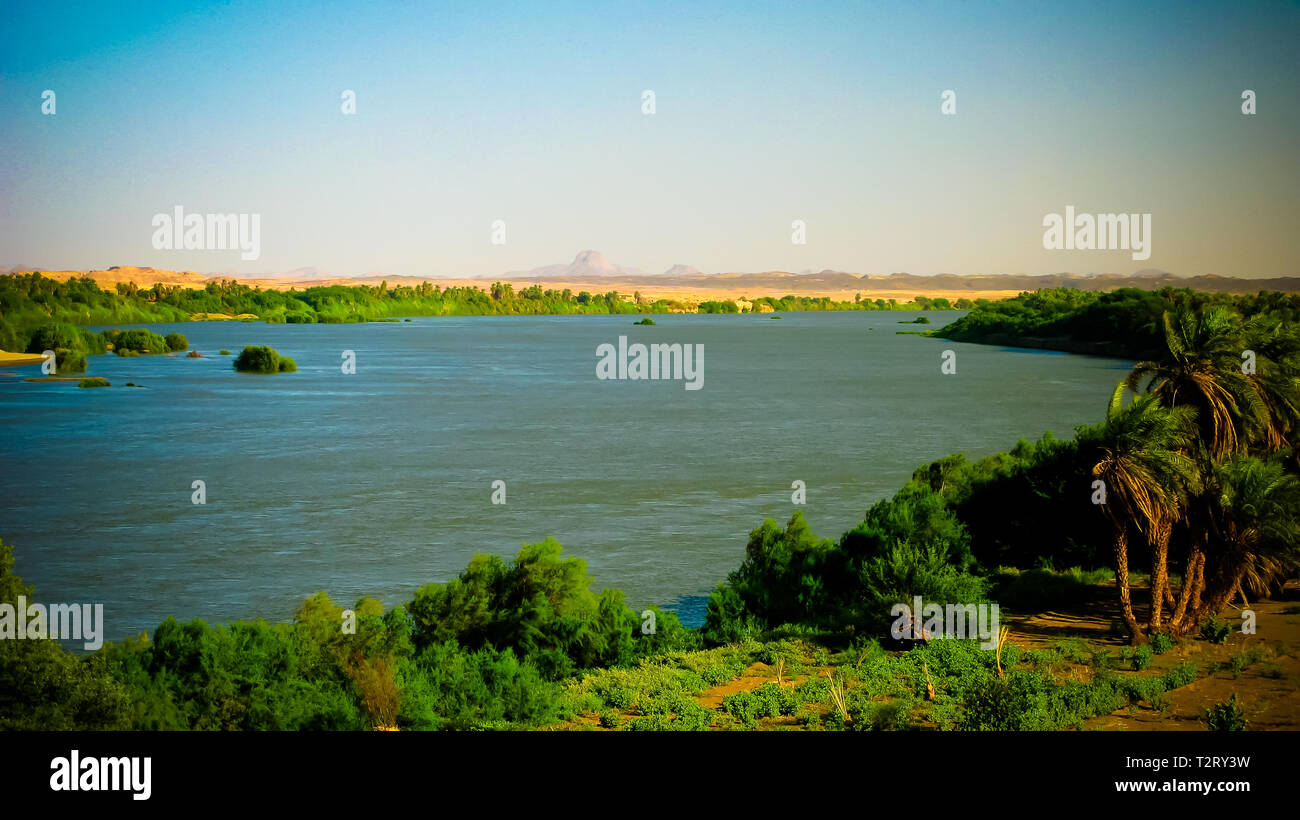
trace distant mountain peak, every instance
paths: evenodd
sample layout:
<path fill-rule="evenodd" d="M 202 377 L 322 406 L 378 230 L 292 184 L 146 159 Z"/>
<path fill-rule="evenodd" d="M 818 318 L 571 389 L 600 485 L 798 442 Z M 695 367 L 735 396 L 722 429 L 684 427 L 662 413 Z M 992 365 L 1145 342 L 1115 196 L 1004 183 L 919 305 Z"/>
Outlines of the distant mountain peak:
<path fill-rule="evenodd" d="M 689 276 L 704 275 L 702 271 L 692 266 L 681 264 L 675 264 L 664 273 L 663 276 Z"/>
<path fill-rule="evenodd" d="M 573 262 L 566 264 L 556 264 L 533 269 L 526 272 L 511 272 L 506 275 L 521 275 L 526 277 L 558 279 L 588 277 L 607 277 L 637 275 L 643 275 L 644 271 L 611 263 L 602 252 L 588 249 L 580 252 L 575 256 Z"/>

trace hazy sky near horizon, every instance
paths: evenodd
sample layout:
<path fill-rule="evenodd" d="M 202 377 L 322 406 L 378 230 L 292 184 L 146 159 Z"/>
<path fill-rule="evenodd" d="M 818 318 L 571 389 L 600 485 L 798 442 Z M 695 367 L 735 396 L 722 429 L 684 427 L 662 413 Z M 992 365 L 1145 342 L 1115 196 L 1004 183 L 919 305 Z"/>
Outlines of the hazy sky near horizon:
<path fill-rule="evenodd" d="M 709 272 L 834 269 L 862 273 L 1128 273 L 1155 267 L 1182 275 L 1277 276 L 1299 274 L 1300 4 L 1283 2 L 897 3 L 246 3 L 106 4 L 7 2 L 0 14 L 0 264 L 75 270 L 127 265 L 252 275 L 310 267 L 335 275 L 489 276 L 570 260 L 582 249 L 598 249 L 614 262 L 658 274 L 678 262 Z M 1123 250 L 1045 250 L 1043 218 L 1070 205 L 1082 213 L 1151 213 L 1151 258 L 1139 261 Z M 155 250 L 152 218 L 179 205 L 187 212 L 260 214 L 260 258 L 244 262 L 238 250 Z M 1257 93 L 1257 114 L 1242 115 L 1242 90 Z M 945 89 L 956 91 L 956 115 L 940 113 Z M 791 243 L 793 219 L 806 223 L 806 244 Z M 341 113 L 343 90 L 356 93 L 356 114 Z M 505 245 L 492 244 L 493 220 L 505 221 Z M 44 90 L 56 92 L 56 114 L 42 114 Z M 644 90 L 655 93 L 655 114 L 642 113 Z"/>

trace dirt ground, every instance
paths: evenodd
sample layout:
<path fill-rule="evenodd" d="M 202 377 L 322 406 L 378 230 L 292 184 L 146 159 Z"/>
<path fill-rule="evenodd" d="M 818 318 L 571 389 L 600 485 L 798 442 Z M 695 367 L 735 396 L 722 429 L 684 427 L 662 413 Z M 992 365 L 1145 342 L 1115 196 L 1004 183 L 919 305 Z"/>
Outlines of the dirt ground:
<path fill-rule="evenodd" d="M 1084 730 L 1205 730 L 1203 718 L 1206 709 L 1235 695 L 1251 730 L 1300 729 L 1300 587 L 1293 581 L 1279 600 L 1252 601 L 1249 609 L 1256 614 L 1256 634 L 1243 634 L 1240 599 L 1219 616 L 1235 628 L 1226 644 L 1215 645 L 1194 634 L 1166 654 L 1155 656 L 1143 675 L 1162 673 L 1189 660 L 1197 663 L 1202 674 L 1191 684 L 1168 692 L 1169 706 L 1163 713 L 1145 706 L 1131 707 L 1085 721 Z M 1111 624 L 1121 619 L 1114 586 L 1099 586 L 1096 598 L 1067 607 L 1026 616 L 1003 615 L 1003 623 L 1010 627 L 1009 640 L 1026 649 L 1049 648 L 1062 639 L 1080 638 L 1118 653 L 1128 642 L 1125 636 L 1114 634 Z M 1263 659 L 1234 674 L 1230 667 L 1206 676 L 1212 664 L 1229 665 L 1233 655 L 1254 650 L 1263 654 Z M 1140 586 L 1135 589 L 1135 613 L 1143 620 L 1146 590 Z M 1138 674 L 1122 670 L 1116 674 Z"/>

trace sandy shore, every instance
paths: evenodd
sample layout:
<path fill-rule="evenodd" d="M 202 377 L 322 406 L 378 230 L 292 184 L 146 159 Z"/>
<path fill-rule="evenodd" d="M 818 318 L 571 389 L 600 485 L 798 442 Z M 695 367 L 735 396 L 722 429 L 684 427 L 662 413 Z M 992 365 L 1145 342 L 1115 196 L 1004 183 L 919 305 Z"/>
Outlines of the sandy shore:
<path fill-rule="evenodd" d="M 0 366 L 18 366 L 34 364 L 41 364 L 44 360 L 44 356 L 37 354 L 20 353 L 8 352 L 0 350 Z"/>

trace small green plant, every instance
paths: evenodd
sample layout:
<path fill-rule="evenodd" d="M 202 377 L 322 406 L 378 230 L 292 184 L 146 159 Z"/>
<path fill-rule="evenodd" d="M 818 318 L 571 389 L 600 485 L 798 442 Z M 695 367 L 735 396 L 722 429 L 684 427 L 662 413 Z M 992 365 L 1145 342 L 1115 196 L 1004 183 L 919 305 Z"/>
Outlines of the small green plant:
<path fill-rule="evenodd" d="M 1226 644 L 1232 632 L 1232 627 L 1230 623 L 1224 621 L 1220 621 L 1217 616 L 1212 616 L 1201 625 L 1201 633 L 1204 638 L 1212 643 L 1219 644 Z"/>
<path fill-rule="evenodd" d="M 633 323 L 635 325 L 655 325 L 656 323 L 651 317 L 646 317 L 641 320 Z"/>
<path fill-rule="evenodd" d="M 91 377 L 81 379 L 78 383 L 78 388 L 90 388 L 107 387 L 111 386 L 110 382 L 101 377 Z"/>
<path fill-rule="evenodd" d="M 1189 684 L 1195 680 L 1198 672 L 1198 668 L 1196 662 L 1188 661 L 1168 671 L 1161 679 L 1167 689 L 1175 689 Z"/>
<path fill-rule="evenodd" d="M 184 351 L 188 349 L 188 342 L 185 336 L 179 333 L 174 332 L 167 335 L 164 339 L 166 346 L 169 351 Z"/>
<path fill-rule="evenodd" d="M 1218 704 L 1206 710 L 1205 717 L 1209 729 L 1213 731 L 1244 731 L 1248 723 L 1234 693 L 1227 701 Z"/>
<path fill-rule="evenodd" d="M 219 351 L 219 355 L 226 356 L 232 355 L 230 351 L 226 349 L 223 349 Z"/>
<path fill-rule="evenodd" d="M 603 728 L 612 729 L 617 729 L 623 724 L 623 720 L 618 713 L 610 711 L 602 711 L 599 717 L 600 724 Z"/>
<path fill-rule="evenodd" d="M 1142 671 L 1150 665 L 1154 654 L 1152 648 L 1149 644 L 1143 644 L 1135 649 L 1132 656 L 1132 666 L 1135 671 Z"/>
<path fill-rule="evenodd" d="M 1242 671 L 1246 668 L 1265 659 L 1265 653 L 1260 647 L 1254 647 L 1249 650 L 1233 653 L 1230 657 L 1229 662 L 1229 666 L 1233 675 L 1234 679 L 1239 678 Z"/>
<path fill-rule="evenodd" d="M 1153 635 L 1150 640 L 1150 646 L 1155 655 L 1161 655 L 1172 650 L 1174 643 L 1171 637 L 1166 633 L 1161 632 Z"/>

